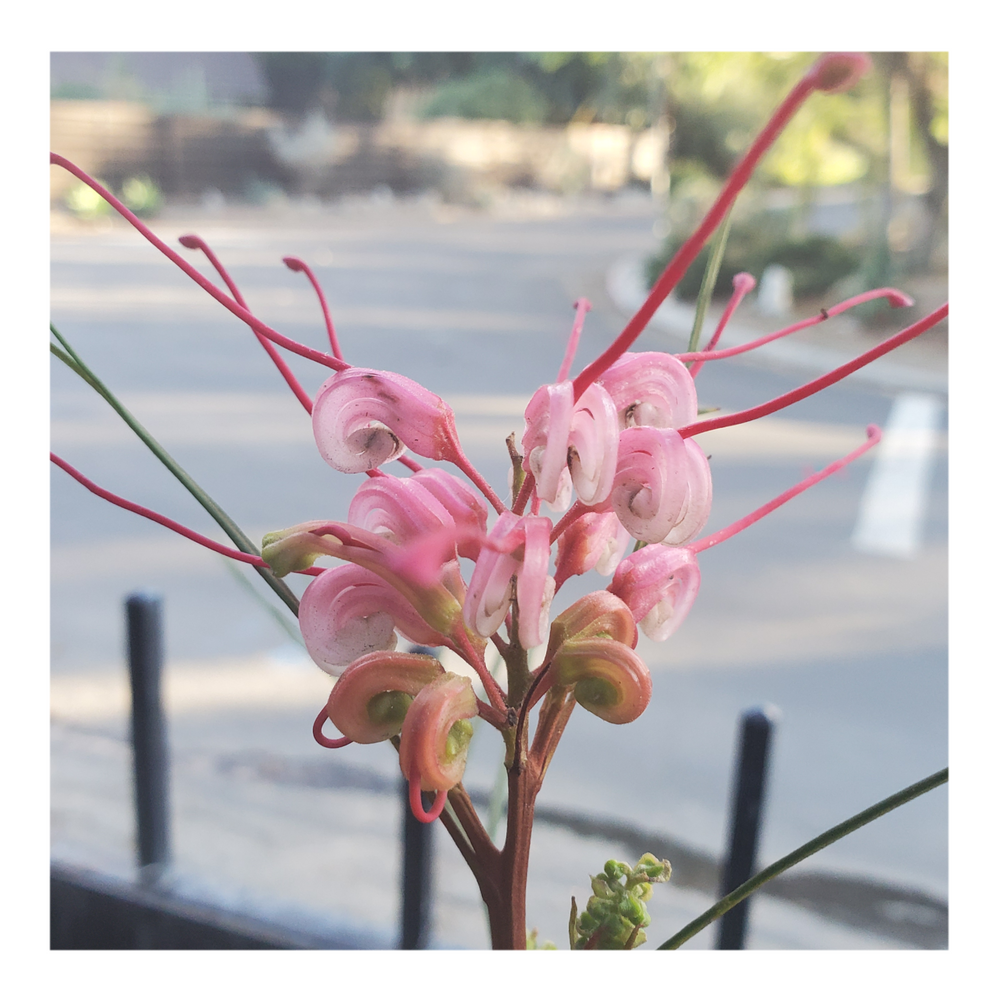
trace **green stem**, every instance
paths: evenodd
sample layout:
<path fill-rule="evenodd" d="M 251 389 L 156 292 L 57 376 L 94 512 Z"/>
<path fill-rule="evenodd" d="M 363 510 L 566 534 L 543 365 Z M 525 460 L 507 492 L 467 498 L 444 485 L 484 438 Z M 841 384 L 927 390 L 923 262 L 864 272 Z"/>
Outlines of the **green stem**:
<path fill-rule="evenodd" d="M 50 323 L 50 329 L 65 351 L 50 343 L 50 351 L 99 393 L 152 452 L 195 498 L 229 537 L 240 551 L 259 556 L 261 552 L 221 507 L 192 478 L 121 403 L 75 352 L 63 336 Z M 294 614 L 298 614 L 298 599 L 288 586 L 267 569 L 255 567 L 258 573 Z"/>
<path fill-rule="evenodd" d="M 675 950 L 727 911 L 750 895 L 766 882 L 808 857 L 870 822 L 946 782 L 949 770 L 945 768 L 877 803 L 825 832 L 761 871 L 687 925 L 660 946 L 658 950 Z"/>
<path fill-rule="evenodd" d="M 725 216 L 714 241 L 704 276 L 701 284 L 697 301 L 694 323 L 687 350 L 689 352 L 696 352 L 708 306 L 716 285 L 731 224 L 732 205 Z"/>

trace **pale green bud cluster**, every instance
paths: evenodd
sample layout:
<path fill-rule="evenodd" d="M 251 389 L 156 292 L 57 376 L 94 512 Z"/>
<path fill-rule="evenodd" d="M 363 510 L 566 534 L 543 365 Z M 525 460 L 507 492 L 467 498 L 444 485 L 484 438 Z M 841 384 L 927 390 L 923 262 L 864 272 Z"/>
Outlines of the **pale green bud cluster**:
<path fill-rule="evenodd" d="M 645 904 L 652 897 L 652 883 L 669 881 L 671 869 L 669 861 L 656 859 L 651 853 L 645 853 L 634 868 L 622 862 L 609 860 L 601 873 L 591 878 L 593 894 L 588 901 L 585 911 L 577 917 L 577 902 L 573 898 L 570 919 L 570 949 L 625 950 L 635 948 L 647 940 L 643 929 L 649 925 L 650 917 Z"/>

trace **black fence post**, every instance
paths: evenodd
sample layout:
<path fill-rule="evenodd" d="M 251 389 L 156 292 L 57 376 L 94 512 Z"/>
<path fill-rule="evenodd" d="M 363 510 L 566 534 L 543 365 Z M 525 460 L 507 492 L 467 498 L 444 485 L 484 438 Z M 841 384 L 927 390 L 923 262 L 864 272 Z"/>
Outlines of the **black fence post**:
<path fill-rule="evenodd" d="M 747 710 L 742 715 L 739 753 L 732 791 L 728 855 L 723 868 L 720 898 L 730 893 L 752 876 L 755 866 L 769 758 L 771 735 L 779 713 L 771 705 Z M 744 947 L 750 900 L 746 899 L 725 913 L 720 920 L 716 948 L 722 950 L 740 950 Z"/>
<path fill-rule="evenodd" d="M 415 818 L 410 807 L 408 783 L 404 780 L 401 787 L 403 814 L 403 840 L 401 950 L 422 950 L 426 948 L 429 938 L 433 823 L 424 823 Z M 425 801 L 425 809 L 430 806 Z"/>
<path fill-rule="evenodd" d="M 415 818 L 410 807 L 408 782 L 404 778 L 401 784 L 401 791 L 403 818 L 403 852 L 400 950 L 425 950 L 429 939 L 432 853 L 432 839 L 434 823 L 423 823 Z M 433 656 L 437 651 L 428 647 L 413 644 L 408 652 Z M 425 810 L 431 807 L 424 792 L 420 794 Z"/>
<path fill-rule="evenodd" d="M 161 680 L 163 657 L 162 622 L 162 601 L 159 596 L 142 592 L 130 594 L 126 600 L 127 642 L 132 701 L 131 732 L 133 759 L 138 861 L 143 881 L 156 881 L 170 862 L 168 789 L 168 755 L 165 718 L 161 698 Z"/>

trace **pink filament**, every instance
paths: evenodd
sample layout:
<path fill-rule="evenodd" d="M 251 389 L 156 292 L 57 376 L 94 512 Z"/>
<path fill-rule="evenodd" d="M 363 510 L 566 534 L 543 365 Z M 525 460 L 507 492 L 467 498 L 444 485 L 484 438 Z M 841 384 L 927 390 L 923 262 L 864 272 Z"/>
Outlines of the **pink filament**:
<path fill-rule="evenodd" d="M 291 270 L 304 273 L 311 284 L 318 297 L 324 317 L 325 324 L 333 355 L 343 361 L 343 356 L 341 352 L 325 295 L 319 283 L 314 274 L 307 264 L 299 258 L 292 256 L 283 258 L 283 261 Z"/>
<path fill-rule="evenodd" d="M 679 432 L 684 438 L 710 430 L 740 424 L 773 413 L 820 391 L 924 332 L 938 323 L 948 314 L 948 304 L 945 303 L 926 317 L 889 338 L 881 344 L 819 378 L 759 406 L 709 420 L 694 423 L 681 428 Z"/>
<path fill-rule="evenodd" d="M 744 344 L 718 351 L 710 351 L 711 345 L 705 351 L 684 353 L 674 355 L 678 360 L 687 363 L 728 358 L 752 350 L 765 344 L 819 324 L 842 313 L 855 306 L 879 298 L 887 298 L 893 308 L 913 306 L 913 300 L 895 288 L 881 288 L 861 293 L 815 315 L 776 332 L 766 335 Z M 692 376 L 701 365 L 695 365 L 691 370 Z"/>
<path fill-rule="evenodd" d="M 254 329 L 254 334 L 277 368 L 289 387 L 308 413 L 312 413 L 312 403 L 310 398 L 270 341 Z M 232 279 L 215 254 L 203 239 L 192 233 L 179 238 L 179 242 L 188 249 L 196 249 L 202 251 L 228 287 L 234 298 L 241 307 L 248 309 L 247 303 Z"/>
<path fill-rule="evenodd" d="M 739 192 L 744 187 L 757 164 L 799 107 L 814 90 L 821 89 L 821 74 L 815 73 L 815 66 L 790 92 L 734 170 L 722 191 L 700 225 L 683 245 L 662 273 L 646 300 L 610 347 L 580 373 L 574 381 L 575 398 L 579 399 L 588 386 L 596 379 L 634 343 L 658 308 L 682 278 L 722 219 Z"/>
<path fill-rule="evenodd" d="M 263 568 L 268 568 L 268 564 L 260 557 L 231 548 L 215 541 L 147 508 L 129 501 L 100 487 L 58 456 L 50 452 L 50 460 L 69 474 L 91 492 L 115 505 L 152 520 L 201 545 L 225 556 Z"/>
<path fill-rule="evenodd" d="M 835 461 L 819 472 L 808 477 L 766 504 L 727 527 L 688 546 L 689 550 L 695 553 L 703 551 L 731 537 L 804 491 L 850 463 L 878 443 L 881 438 L 881 431 L 876 425 L 869 425 L 867 429 L 868 440 L 848 455 Z"/>
<path fill-rule="evenodd" d="M 322 730 L 324 725 L 328 720 L 327 707 L 324 706 L 314 721 L 312 730 L 313 736 L 316 742 L 323 747 L 336 749 L 350 744 L 354 741 L 347 737 L 343 737 L 331 739 L 323 735 Z"/>
<path fill-rule="evenodd" d="M 705 349 L 705 353 L 712 353 L 732 315 L 746 294 L 754 288 L 756 283 L 752 276 L 746 273 L 740 273 L 734 279 L 734 290 L 712 337 Z M 704 364 L 704 359 L 694 363 L 690 369 L 690 373 L 693 379 Z"/>
<path fill-rule="evenodd" d="M 142 235 L 186 274 L 221 304 L 255 331 L 269 340 L 297 354 L 337 371 L 345 370 L 352 366 L 327 354 L 313 350 L 286 337 L 266 325 L 233 299 L 227 296 L 154 234 L 127 208 L 105 188 L 69 160 L 56 153 L 50 153 L 50 163 L 63 167 L 94 190 Z"/>
<path fill-rule="evenodd" d="M 568 376 L 577 348 L 584 323 L 585 314 L 592 308 L 588 299 L 580 298 L 574 304 L 576 314 L 563 360 L 556 379 L 557 383 L 564 381 Z"/>
<path fill-rule="evenodd" d="M 438 790 L 433 804 L 429 812 L 424 810 L 421 795 L 420 778 L 419 773 L 409 776 L 409 801 L 411 809 L 415 818 L 424 823 L 430 823 L 437 819 L 443 811 L 447 798 L 447 790 Z"/>

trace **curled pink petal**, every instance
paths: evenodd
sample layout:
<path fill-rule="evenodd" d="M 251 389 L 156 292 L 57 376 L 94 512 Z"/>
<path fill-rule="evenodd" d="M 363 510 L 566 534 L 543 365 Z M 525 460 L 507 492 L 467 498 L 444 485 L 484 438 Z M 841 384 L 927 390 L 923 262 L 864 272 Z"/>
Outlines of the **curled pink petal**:
<path fill-rule="evenodd" d="M 573 390 L 570 382 L 541 386 L 532 397 L 525 411 L 525 429 L 522 439 L 522 449 L 528 467 L 535 477 L 537 496 L 551 503 L 555 502 L 558 495 L 562 470 L 566 468 L 573 409 Z"/>
<path fill-rule="evenodd" d="M 458 445 L 453 412 L 443 400 L 414 381 L 398 374 L 367 369 L 352 368 L 335 374 L 323 384 L 314 402 L 312 415 L 314 435 L 321 455 L 329 465 L 341 472 L 364 472 L 399 457 L 407 447 L 424 458 L 461 462 L 462 456 Z"/>
<path fill-rule="evenodd" d="M 513 548 L 523 543 L 523 532 L 522 519 L 510 512 L 502 513 L 487 538 L 491 544 L 483 548 L 471 577 L 463 609 L 465 623 L 471 631 L 484 638 L 493 635 L 504 621 L 513 596 L 513 578 L 519 567 L 519 561 L 508 551 L 498 551 L 500 546 L 507 542 Z"/>
<path fill-rule="evenodd" d="M 687 464 L 686 493 L 681 511 L 675 524 L 663 539 L 664 543 L 671 545 L 684 545 L 701 532 L 707 523 L 712 503 L 712 481 L 708 460 L 700 446 L 690 447 L 693 443 L 691 439 L 684 439 Z"/>
<path fill-rule="evenodd" d="M 414 477 L 402 479 L 389 475 L 382 475 L 362 483 L 351 502 L 348 515 L 348 521 L 402 545 L 429 533 L 456 526 L 454 520 L 441 502 Z"/>
<path fill-rule="evenodd" d="M 691 475 L 691 461 L 677 430 L 651 427 L 629 427 L 620 436 L 618 464 L 613 488 L 609 500 L 620 521 L 632 537 L 645 542 L 662 542 L 677 525 L 684 514 Z"/>
<path fill-rule="evenodd" d="M 700 583 L 700 573 L 695 554 L 688 549 L 649 545 L 626 557 L 620 564 L 608 589 L 628 606 L 643 632 L 651 639 L 662 640 L 673 634 L 684 620 L 694 602 Z"/>
<path fill-rule="evenodd" d="M 443 469 L 434 468 L 420 471 L 412 478 L 438 500 L 451 516 L 459 532 L 458 553 L 464 558 L 477 559 L 480 551 L 481 538 L 485 536 L 488 512 L 485 505 L 477 494 L 465 483 Z"/>
<path fill-rule="evenodd" d="M 608 497 L 613 484 L 616 466 L 618 442 L 618 419 L 613 399 L 603 386 L 594 383 L 584 392 L 574 407 L 568 446 L 568 466 L 579 501 L 588 507 L 600 504 Z"/>
<path fill-rule="evenodd" d="M 601 376 L 600 381 L 612 397 L 618 416 L 620 427 L 649 426 L 664 428 L 677 428 L 696 420 L 698 407 L 694 381 L 688 369 L 672 355 L 660 352 L 625 353 Z"/>
<path fill-rule="evenodd" d="M 464 773 L 472 727 L 466 720 L 478 714 L 477 701 L 469 678 L 451 673 L 444 673 L 421 689 L 409 707 L 400 733 L 399 762 L 402 773 L 412 784 L 419 780 L 420 790 L 445 792 L 458 784 Z"/>
<path fill-rule="evenodd" d="M 390 651 L 396 648 L 396 629 L 413 642 L 431 647 L 443 645 L 444 637 L 429 626 L 403 596 L 373 572 L 357 565 L 345 565 L 326 570 L 312 581 L 302 596 L 299 609 L 299 626 L 308 652 L 317 665 L 333 676 L 338 676 L 346 666 L 365 654 L 377 651 Z"/>
<path fill-rule="evenodd" d="M 380 742 L 400 733 L 412 701 L 424 687 L 443 674 L 443 669 L 435 657 L 399 652 L 375 652 L 362 657 L 350 664 L 337 681 L 327 702 L 327 717 L 345 737 L 362 744 Z"/>
<path fill-rule="evenodd" d="M 549 611 L 555 590 L 555 582 L 549 574 L 551 521 L 546 517 L 528 516 L 522 519 L 524 535 L 524 555 L 516 571 L 517 577 L 518 642 L 526 649 L 540 645 L 546 641 L 549 624 Z"/>

